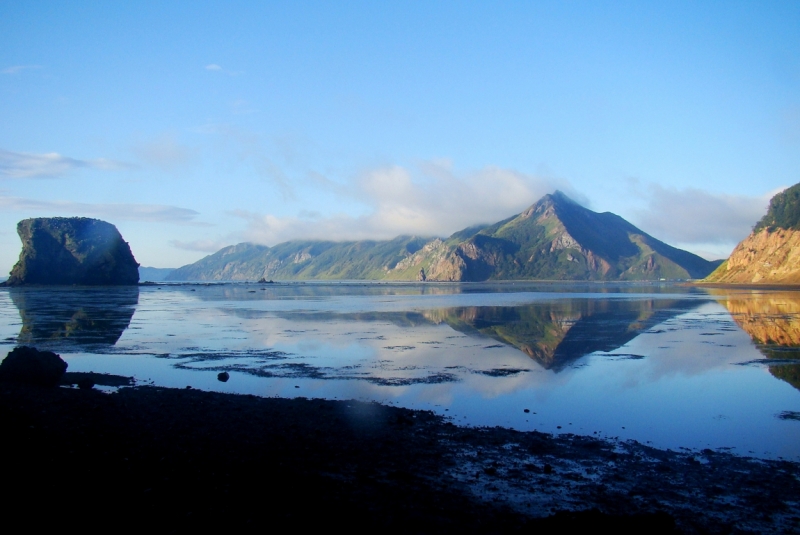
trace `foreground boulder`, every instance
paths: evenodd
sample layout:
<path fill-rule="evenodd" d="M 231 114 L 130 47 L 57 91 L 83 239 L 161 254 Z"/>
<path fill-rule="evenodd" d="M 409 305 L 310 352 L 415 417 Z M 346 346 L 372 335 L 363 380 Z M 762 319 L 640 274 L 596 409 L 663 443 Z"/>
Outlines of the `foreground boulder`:
<path fill-rule="evenodd" d="M 56 217 L 26 219 L 18 223 L 17 230 L 23 245 L 19 260 L 13 268 L 5 285 L 12 286 L 29 284 L 50 285 L 136 285 L 139 280 L 138 265 L 129 247 L 113 224 L 89 218 L 68 218 Z"/>
<path fill-rule="evenodd" d="M 56 387 L 69 365 L 56 354 L 48 351 L 40 351 L 32 347 L 20 346 L 12 350 L 0 365 L 0 381 L 27 384 L 48 387 Z"/>

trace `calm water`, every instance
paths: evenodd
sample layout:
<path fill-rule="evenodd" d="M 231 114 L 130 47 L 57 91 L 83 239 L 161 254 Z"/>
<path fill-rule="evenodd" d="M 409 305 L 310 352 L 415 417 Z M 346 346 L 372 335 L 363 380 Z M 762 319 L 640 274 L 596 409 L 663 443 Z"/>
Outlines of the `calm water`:
<path fill-rule="evenodd" d="M 294 283 L 270 285 L 241 284 L 148 286 L 136 288 L 59 289 L 5 289 L 0 292 L 0 358 L 18 344 L 56 351 L 69 363 L 69 371 L 91 371 L 133 376 L 142 383 L 271 396 L 374 400 L 412 408 L 431 409 L 458 423 L 633 439 L 666 448 L 729 448 L 739 454 L 800 459 L 800 292 L 705 290 L 668 285 L 420 284 Z M 226 384 L 217 380 L 219 371 L 229 371 L 231 378 Z"/>

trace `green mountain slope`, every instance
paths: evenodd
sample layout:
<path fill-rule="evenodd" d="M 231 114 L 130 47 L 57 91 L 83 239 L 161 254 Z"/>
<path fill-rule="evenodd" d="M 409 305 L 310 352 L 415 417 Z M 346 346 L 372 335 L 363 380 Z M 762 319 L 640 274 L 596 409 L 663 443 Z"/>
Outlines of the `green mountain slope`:
<path fill-rule="evenodd" d="M 196 262 L 176 269 L 164 279 L 170 281 L 196 280 L 200 281 L 223 280 L 245 280 L 254 279 L 253 275 L 257 270 L 256 266 L 263 266 L 262 256 L 269 251 L 269 247 L 250 243 L 242 243 L 226 247 Z"/>
<path fill-rule="evenodd" d="M 494 224 L 473 226 L 455 233 L 445 240 L 403 236 L 387 241 L 332 242 L 324 241 L 290 241 L 271 247 L 243 244 L 229 247 L 172 273 L 169 280 L 332 279 L 470 281 L 529 279 L 572 280 L 645 280 L 701 278 L 709 274 L 716 265 L 688 252 L 670 246 L 650 236 L 615 214 L 594 212 L 579 205 L 560 192 L 542 198 L 522 213 Z"/>
<path fill-rule="evenodd" d="M 670 246 L 652 237 L 615 214 L 594 212 L 579 205 L 560 192 L 547 195 L 519 215 L 484 228 L 455 246 L 446 259 L 433 263 L 426 273 L 429 279 L 444 280 L 470 280 L 550 279 L 559 280 L 647 280 L 701 278 L 711 272 L 716 265 L 688 252 Z"/>
<path fill-rule="evenodd" d="M 421 249 L 429 240 L 424 238 L 404 236 L 387 241 L 333 242 L 329 241 L 289 241 L 270 247 L 246 243 L 227 247 L 193 264 L 179 268 L 170 274 L 167 280 L 173 281 L 188 280 L 232 280 L 287 279 L 375 280 L 387 278 L 387 274 L 401 261 Z M 406 279 L 415 280 L 419 270 L 406 274 Z M 401 271 L 395 271 L 395 278 L 403 278 Z"/>

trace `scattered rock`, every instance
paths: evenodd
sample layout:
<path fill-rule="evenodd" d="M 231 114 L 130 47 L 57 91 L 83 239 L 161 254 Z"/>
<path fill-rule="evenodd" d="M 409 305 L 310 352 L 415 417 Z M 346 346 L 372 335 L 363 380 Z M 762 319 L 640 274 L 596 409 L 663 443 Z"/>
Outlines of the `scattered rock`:
<path fill-rule="evenodd" d="M 79 389 L 86 390 L 91 390 L 95 385 L 95 384 L 91 379 L 85 378 L 81 379 L 76 383 L 79 388 Z"/>
<path fill-rule="evenodd" d="M 19 346 L 12 350 L 0 365 L 0 381 L 30 384 L 48 387 L 55 387 L 68 367 L 67 363 L 56 354 L 48 351 L 40 351 L 35 348 L 26 346 Z"/>
<path fill-rule="evenodd" d="M 226 382 L 229 380 L 230 376 L 228 372 L 221 372 L 217 375 L 217 379 L 221 382 Z"/>

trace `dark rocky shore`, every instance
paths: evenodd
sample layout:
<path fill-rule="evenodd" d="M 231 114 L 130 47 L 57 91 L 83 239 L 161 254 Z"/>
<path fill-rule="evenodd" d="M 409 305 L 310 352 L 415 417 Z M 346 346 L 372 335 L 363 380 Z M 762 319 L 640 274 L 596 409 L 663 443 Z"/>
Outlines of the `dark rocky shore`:
<path fill-rule="evenodd" d="M 86 533 L 120 528 L 180 532 L 215 529 L 243 531 L 313 527 L 420 533 L 550 533 L 573 527 L 600 531 L 664 533 L 792 532 L 800 530 L 800 468 L 795 462 L 754 460 L 714 451 L 680 453 L 586 437 L 458 427 L 433 414 L 361 402 L 266 398 L 150 387 L 122 388 L 112 395 L 90 388 L 92 383 L 125 384 L 126 378 L 73 376 L 84 388 L 49 388 L 0 383 L 5 521 L 32 529 L 74 527 Z"/>

